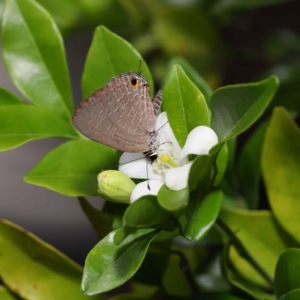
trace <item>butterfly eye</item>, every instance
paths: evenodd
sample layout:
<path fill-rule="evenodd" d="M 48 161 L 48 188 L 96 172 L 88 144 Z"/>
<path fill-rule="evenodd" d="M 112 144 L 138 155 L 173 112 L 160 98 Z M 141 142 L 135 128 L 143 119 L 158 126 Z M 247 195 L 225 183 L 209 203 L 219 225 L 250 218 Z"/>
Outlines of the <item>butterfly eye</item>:
<path fill-rule="evenodd" d="M 132 77 L 131 80 L 131 84 L 133 88 L 137 87 L 138 81 L 139 80 L 135 77 Z"/>

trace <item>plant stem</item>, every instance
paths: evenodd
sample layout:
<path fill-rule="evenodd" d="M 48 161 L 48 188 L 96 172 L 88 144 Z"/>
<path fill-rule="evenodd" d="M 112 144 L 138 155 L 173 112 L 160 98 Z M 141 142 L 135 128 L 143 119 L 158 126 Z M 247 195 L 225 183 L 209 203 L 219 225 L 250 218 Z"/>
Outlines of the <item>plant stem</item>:
<path fill-rule="evenodd" d="M 271 286 L 273 286 L 273 282 L 269 275 L 266 272 L 259 264 L 251 255 L 236 235 L 224 221 L 219 217 L 218 217 L 216 221 L 216 222 L 225 233 L 230 238 L 232 245 L 234 245 L 240 256 L 247 260 L 256 270 Z"/>

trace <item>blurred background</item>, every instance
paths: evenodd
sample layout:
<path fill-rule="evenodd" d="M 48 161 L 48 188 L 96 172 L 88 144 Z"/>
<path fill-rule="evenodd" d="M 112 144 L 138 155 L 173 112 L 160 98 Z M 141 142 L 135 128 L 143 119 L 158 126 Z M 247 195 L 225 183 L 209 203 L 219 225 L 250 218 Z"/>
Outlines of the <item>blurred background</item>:
<path fill-rule="evenodd" d="M 54 18 L 64 37 L 68 63 L 71 77 L 74 99 L 76 106 L 81 100 L 81 76 L 85 60 L 92 38 L 95 26 L 104 25 L 133 44 L 146 60 L 153 74 L 157 90 L 165 76 L 172 57 L 184 57 L 208 83 L 214 90 L 218 86 L 259 80 L 271 74 L 276 74 L 280 80 L 280 88 L 272 103 L 269 113 L 274 106 L 282 105 L 298 115 L 300 107 L 300 21 L 299 17 L 300 1 L 278 0 L 164 0 L 160 1 L 146 0 L 63 0 L 37 0 Z M 53 245 L 78 262 L 82 264 L 87 253 L 97 241 L 96 235 L 75 198 L 66 197 L 40 187 L 23 183 L 23 176 L 33 168 L 47 152 L 64 141 L 60 139 L 49 139 L 29 143 L 11 151 L 0 153 L 0 217 L 13 221 Z M 0 65 L 0 85 L 5 87 L 22 98 L 9 79 L 1 56 Z M 101 207 L 101 198 L 96 197 L 88 199 L 97 207 Z M 243 144 L 247 138 L 247 134 L 241 137 L 237 144 Z M 3 0 L 0 0 L 0 14 L 3 6 Z M 262 208 L 267 204 L 262 201 L 259 206 Z"/>

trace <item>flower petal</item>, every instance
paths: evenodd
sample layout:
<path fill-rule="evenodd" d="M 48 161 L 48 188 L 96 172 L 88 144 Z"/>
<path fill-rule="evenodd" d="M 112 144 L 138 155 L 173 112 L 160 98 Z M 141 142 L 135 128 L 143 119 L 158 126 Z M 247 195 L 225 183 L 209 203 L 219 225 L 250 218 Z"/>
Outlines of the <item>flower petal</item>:
<path fill-rule="evenodd" d="M 142 153 L 130 153 L 124 152 L 121 156 L 119 162 L 119 171 L 120 171 L 128 176 L 132 178 L 149 179 L 163 180 L 163 175 L 156 172 L 155 171 L 147 160 Z"/>
<path fill-rule="evenodd" d="M 181 165 L 183 164 L 182 160 L 188 156 L 190 154 L 200 155 L 207 154 L 209 153 L 210 149 L 218 143 L 218 138 L 216 134 L 210 127 L 204 126 L 198 126 L 191 131 L 188 136 L 185 144 L 179 156 L 180 164 Z"/>
<path fill-rule="evenodd" d="M 171 168 L 165 171 L 165 183 L 168 188 L 172 190 L 180 190 L 186 188 L 188 183 L 188 179 L 189 173 L 192 163 L 193 162 L 188 162 L 190 163 L 183 165 L 185 166 L 175 168 Z"/>
<path fill-rule="evenodd" d="M 134 189 L 131 194 L 130 201 L 131 203 L 135 201 L 141 197 L 147 195 L 156 195 L 159 193 L 158 192 L 163 184 L 163 182 L 158 180 L 147 180 L 145 181 L 140 183 L 136 185 Z M 149 189 L 148 187 L 150 187 L 150 191 Z"/>
<path fill-rule="evenodd" d="M 155 128 L 158 134 L 157 139 L 158 143 L 157 147 L 158 147 L 157 152 L 160 153 L 170 153 L 173 157 L 178 158 L 181 151 L 181 147 L 179 145 L 171 127 L 168 120 L 166 112 L 162 112 L 164 113 L 159 114 L 156 121 Z"/>

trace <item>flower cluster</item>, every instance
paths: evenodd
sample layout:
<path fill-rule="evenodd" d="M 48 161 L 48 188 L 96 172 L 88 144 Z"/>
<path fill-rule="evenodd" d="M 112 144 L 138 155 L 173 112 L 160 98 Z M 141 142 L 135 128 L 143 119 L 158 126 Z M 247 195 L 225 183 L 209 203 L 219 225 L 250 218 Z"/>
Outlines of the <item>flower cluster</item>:
<path fill-rule="evenodd" d="M 201 155 L 208 154 L 210 149 L 218 143 L 218 138 L 215 132 L 210 128 L 206 126 L 199 126 L 193 129 L 189 134 L 183 148 L 180 147 L 176 138 L 168 121 L 167 112 L 162 112 L 157 118 L 155 126 L 157 133 L 157 148 L 155 151 L 158 157 L 156 161 L 152 164 L 146 159 L 142 153 L 123 153 L 119 162 L 119 170 L 124 174 L 119 174 L 120 179 L 125 174 L 131 178 L 146 179 L 134 187 L 130 195 L 130 203 L 145 195 L 156 195 L 164 183 L 170 190 L 180 190 L 187 187 L 189 173 L 192 163 L 188 160 L 188 155 L 192 154 L 197 155 Z M 107 187 L 107 183 L 98 175 L 98 182 L 100 195 L 103 187 Z M 125 202 L 123 197 L 119 202 Z M 127 182 L 129 177 L 123 179 Z M 118 183 L 118 191 L 121 189 Z M 111 194 L 110 198 L 114 198 Z"/>

